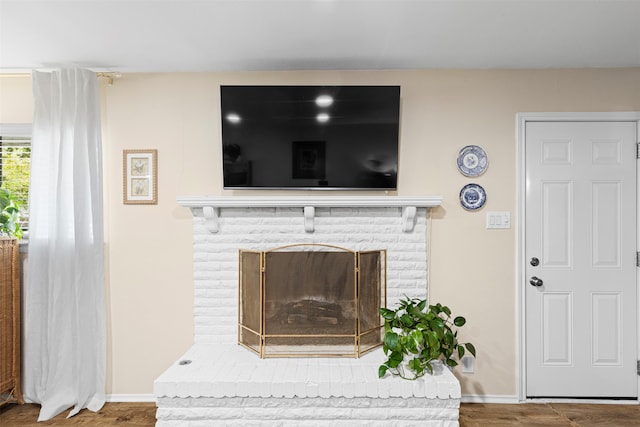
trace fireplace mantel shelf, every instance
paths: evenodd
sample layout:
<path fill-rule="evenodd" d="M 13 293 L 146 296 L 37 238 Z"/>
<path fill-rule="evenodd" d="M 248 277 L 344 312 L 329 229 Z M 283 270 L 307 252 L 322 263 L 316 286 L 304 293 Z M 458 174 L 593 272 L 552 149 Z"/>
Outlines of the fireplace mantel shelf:
<path fill-rule="evenodd" d="M 305 231 L 310 232 L 314 231 L 315 208 L 324 207 L 397 207 L 402 208 L 402 232 L 412 232 L 417 208 L 431 208 L 439 206 L 442 201 L 442 196 L 414 196 L 408 197 L 388 196 L 283 196 L 186 196 L 177 198 L 178 203 L 182 206 L 190 208 L 201 208 L 209 230 L 214 233 L 218 231 L 219 208 L 244 208 L 267 207 L 301 208 L 304 215 L 304 221 Z"/>

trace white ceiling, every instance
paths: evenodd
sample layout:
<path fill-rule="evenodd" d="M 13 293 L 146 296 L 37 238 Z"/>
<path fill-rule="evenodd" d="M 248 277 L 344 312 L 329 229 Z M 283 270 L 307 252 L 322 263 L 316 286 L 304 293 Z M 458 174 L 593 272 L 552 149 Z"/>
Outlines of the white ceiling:
<path fill-rule="evenodd" d="M 600 0 L 596 1 L 490 0 L 198 0 L 104 0 L 64 1 L 0 0 L 0 73 L 63 66 L 80 66 L 102 71 L 140 72 L 272 70 L 474 68 L 640 67 L 640 1 Z"/>

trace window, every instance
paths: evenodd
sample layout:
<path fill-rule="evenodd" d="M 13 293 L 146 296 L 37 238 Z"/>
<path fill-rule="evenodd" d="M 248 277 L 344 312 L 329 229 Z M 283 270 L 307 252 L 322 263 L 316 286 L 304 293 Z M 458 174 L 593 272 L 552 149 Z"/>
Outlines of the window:
<path fill-rule="evenodd" d="M 13 194 L 17 195 L 22 204 L 22 225 L 24 229 L 28 229 L 28 200 L 30 176 L 31 144 L 31 125 L 7 125 L 0 124 L 0 188 L 4 188 L 10 190 Z"/>

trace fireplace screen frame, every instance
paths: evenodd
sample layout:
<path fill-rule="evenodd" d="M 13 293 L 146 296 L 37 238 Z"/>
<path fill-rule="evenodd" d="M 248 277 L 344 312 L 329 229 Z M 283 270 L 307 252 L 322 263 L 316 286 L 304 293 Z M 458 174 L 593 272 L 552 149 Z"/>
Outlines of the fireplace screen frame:
<path fill-rule="evenodd" d="M 377 308 L 387 306 L 387 251 L 383 249 L 356 251 L 337 246 L 324 244 L 293 244 L 262 251 L 239 249 L 238 322 L 238 343 L 263 358 L 278 357 L 345 357 L 358 358 L 382 345 L 384 332 L 384 321 Z M 303 332 L 292 330 L 281 315 L 276 316 L 274 306 L 282 307 L 279 296 L 273 293 L 274 285 L 269 289 L 269 278 L 274 282 L 272 268 L 282 264 L 281 259 L 289 260 L 287 253 L 304 260 L 300 267 L 302 277 L 316 277 L 319 266 L 314 261 L 328 256 L 340 261 L 344 268 L 337 270 L 338 280 L 334 287 L 344 284 L 342 291 L 349 297 L 337 304 L 327 303 L 312 299 L 304 299 L 287 304 L 298 307 L 305 304 L 314 305 L 307 308 L 315 313 L 319 310 L 328 310 L 336 314 L 320 317 L 325 323 L 317 327 L 302 328 Z M 304 318 L 304 314 L 293 313 L 284 319 L 300 317 Z M 339 325 L 332 332 L 330 325 Z M 293 278 L 301 279 L 292 273 Z"/>

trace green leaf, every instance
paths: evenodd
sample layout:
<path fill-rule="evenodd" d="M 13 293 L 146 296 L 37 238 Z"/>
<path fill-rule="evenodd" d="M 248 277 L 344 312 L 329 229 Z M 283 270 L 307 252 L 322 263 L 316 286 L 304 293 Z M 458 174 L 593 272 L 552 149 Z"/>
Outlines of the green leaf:
<path fill-rule="evenodd" d="M 19 213 L 19 209 L 14 206 L 8 206 L 3 210 L 9 214 L 15 214 Z"/>
<path fill-rule="evenodd" d="M 441 333 L 444 329 L 445 325 L 442 319 L 438 317 L 436 317 L 429 322 L 430 327 L 435 330 L 440 332 Z"/>
<path fill-rule="evenodd" d="M 459 327 L 463 326 L 466 322 L 466 320 L 464 317 L 460 316 L 459 316 L 455 318 L 454 321 L 455 326 Z"/>
<path fill-rule="evenodd" d="M 461 360 L 465 353 L 465 349 L 464 346 L 460 346 L 456 349 L 458 349 L 458 356 Z"/>
<path fill-rule="evenodd" d="M 439 347 L 438 342 L 439 344 L 439 340 L 438 335 L 435 331 L 428 331 L 430 332 L 426 333 L 426 337 L 427 345 L 430 347 Z"/>
<path fill-rule="evenodd" d="M 430 349 L 429 358 L 429 359 L 433 360 L 437 360 L 441 354 L 442 353 L 440 348 L 438 347 L 434 347 Z"/>
<path fill-rule="evenodd" d="M 389 349 L 394 350 L 398 347 L 399 339 L 399 337 L 397 333 L 390 331 L 386 333 L 385 333 L 383 342 Z"/>
<path fill-rule="evenodd" d="M 453 349 L 449 347 L 447 347 L 442 349 L 442 353 L 443 355 L 446 359 L 450 359 L 452 357 L 453 353 Z"/>
<path fill-rule="evenodd" d="M 448 306 L 444 306 L 443 305 L 442 310 L 447 316 L 451 316 L 451 311 Z"/>
<path fill-rule="evenodd" d="M 378 370 L 378 374 L 379 378 L 381 378 L 385 376 L 387 372 L 388 368 L 389 370 L 388 366 L 384 365 L 381 365 Z"/>
<path fill-rule="evenodd" d="M 433 374 L 433 368 L 431 364 L 430 363 L 426 363 L 425 366 L 426 370 L 429 371 L 430 374 Z"/>
<path fill-rule="evenodd" d="M 417 307 L 420 311 L 424 311 L 425 307 L 426 307 L 427 301 L 425 300 L 420 300 L 417 306 Z"/>
<path fill-rule="evenodd" d="M 424 337 L 421 331 L 419 330 L 412 330 L 409 336 L 413 342 L 418 346 L 423 346 L 424 342 Z"/>
<path fill-rule="evenodd" d="M 384 319 L 387 320 L 392 320 L 394 319 L 396 314 L 395 311 L 385 308 L 379 308 L 379 312 Z"/>
<path fill-rule="evenodd" d="M 20 224 L 20 208 L 22 204 L 17 194 L 12 192 L 5 188 L 0 188 L 0 234 L 5 234 L 11 237 L 21 238 L 23 233 Z"/>
<path fill-rule="evenodd" d="M 408 314 L 406 313 L 402 315 L 400 319 L 405 326 L 410 326 L 414 323 L 412 317 Z"/>
<path fill-rule="evenodd" d="M 414 354 L 418 354 L 418 349 L 416 344 L 414 340 L 412 339 L 406 339 L 408 340 L 404 340 L 404 345 L 406 352 Z"/>
<path fill-rule="evenodd" d="M 464 345 L 469 352 L 475 357 L 476 357 L 476 350 L 473 344 L 471 343 L 465 343 L 465 345 Z"/>
<path fill-rule="evenodd" d="M 453 359 L 446 359 L 446 365 L 453 367 L 457 366 L 459 364 Z"/>
<path fill-rule="evenodd" d="M 452 331 L 447 331 L 444 336 L 444 340 L 445 344 L 449 345 L 453 345 L 455 340 L 455 338 L 451 332 Z"/>
<path fill-rule="evenodd" d="M 387 362 L 387 366 L 390 368 L 395 368 L 399 366 L 405 358 L 401 352 L 392 352 Z"/>

